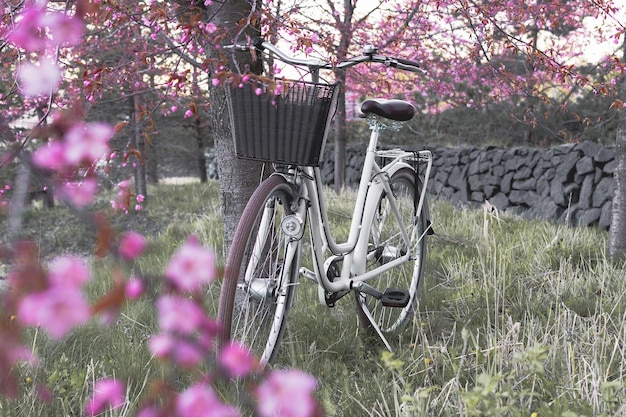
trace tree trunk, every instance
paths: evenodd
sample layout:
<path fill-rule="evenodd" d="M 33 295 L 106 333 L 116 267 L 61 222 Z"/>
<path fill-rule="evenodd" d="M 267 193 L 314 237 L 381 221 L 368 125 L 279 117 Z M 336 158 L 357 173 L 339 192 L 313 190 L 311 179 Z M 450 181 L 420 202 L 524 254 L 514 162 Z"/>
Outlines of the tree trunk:
<path fill-rule="evenodd" d="M 346 148 L 346 114 L 345 91 L 345 85 L 346 77 L 345 70 L 337 70 L 335 72 L 336 80 L 341 82 L 341 89 L 339 94 L 337 108 L 334 125 L 335 130 L 334 141 L 334 188 L 336 192 L 340 192 L 345 185 Z"/>
<path fill-rule="evenodd" d="M 197 145 L 198 169 L 199 167 L 200 181 L 201 183 L 205 183 L 208 181 L 207 172 L 207 160 L 205 152 L 206 151 L 203 139 L 203 133 L 201 125 L 201 120 L 198 114 L 197 116 L 196 114 L 194 122 L 194 129 L 196 140 Z"/>
<path fill-rule="evenodd" d="M 218 172 L 220 185 L 221 203 L 224 228 L 224 255 L 228 253 L 238 221 L 249 198 L 259 183 L 262 164 L 236 159 L 224 91 L 221 87 L 211 88 L 210 95 L 211 104 L 209 118 L 211 122 L 214 137 L 216 158 L 218 162 Z M 238 23 L 248 18 L 252 11 L 250 4 L 247 0 L 230 0 L 226 2 L 216 2 L 207 9 L 209 18 L 219 27 L 231 29 L 230 37 L 232 42 L 245 42 L 245 36 L 235 39 Z M 259 70 L 259 65 L 253 62 L 250 52 L 240 52 L 237 56 L 237 62 L 242 70 L 247 66 L 253 70 Z M 249 26 L 247 30 L 251 36 L 258 36 L 258 31 Z"/>
<path fill-rule="evenodd" d="M 146 168 L 146 156 L 144 150 L 145 145 L 143 135 L 141 134 L 140 117 L 140 111 L 139 97 L 135 94 L 133 94 L 130 99 L 131 109 L 131 114 L 132 136 L 131 140 L 133 149 L 137 152 L 137 161 L 134 170 L 135 194 L 142 195 L 147 199 Z"/>
<path fill-rule="evenodd" d="M 614 173 L 614 187 L 612 205 L 612 217 L 610 231 L 609 252 L 612 257 L 622 257 L 626 256 L 626 109 L 621 109 L 619 114 L 615 153 L 616 167 Z M 626 100 L 626 78 L 622 78 L 620 89 L 620 99 Z M 623 45 L 624 57 L 626 60 L 626 40 Z"/>

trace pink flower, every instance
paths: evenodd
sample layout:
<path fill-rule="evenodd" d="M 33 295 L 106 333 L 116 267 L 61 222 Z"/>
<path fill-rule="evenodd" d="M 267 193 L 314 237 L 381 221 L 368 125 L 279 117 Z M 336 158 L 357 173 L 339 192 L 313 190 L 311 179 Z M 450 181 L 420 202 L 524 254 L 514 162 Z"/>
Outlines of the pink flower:
<path fill-rule="evenodd" d="M 138 233 L 133 231 L 129 231 L 123 235 L 118 248 L 118 251 L 121 257 L 126 260 L 133 260 L 142 254 L 145 249 L 147 245 L 147 241 L 145 237 Z"/>
<path fill-rule="evenodd" d="M 45 11 L 43 8 L 37 7 L 28 7 L 21 15 L 21 19 L 16 29 L 8 35 L 8 40 L 17 46 L 28 51 L 34 51 L 44 49 L 48 41 L 43 28 L 42 21 Z"/>
<path fill-rule="evenodd" d="M 258 96 L 262 95 L 263 93 L 263 89 L 259 87 L 258 86 L 255 90 L 255 94 Z"/>
<path fill-rule="evenodd" d="M 166 269 L 165 274 L 166 278 L 172 283 L 181 291 L 194 291 L 211 282 L 216 276 L 216 271 L 214 263 L 215 257 L 213 252 L 204 248 L 192 239 L 189 239 L 172 257 Z"/>
<path fill-rule="evenodd" d="M 79 18 L 68 16 L 60 12 L 52 13 L 46 13 L 45 8 L 33 6 L 26 9 L 22 14 L 17 28 L 9 35 L 8 39 L 17 46 L 30 52 L 44 49 L 47 47 L 52 47 L 64 45 L 69 46 L 81 44 L 84 31 L 84 23 Z"/>
<path fill-rule="evenodd" d="M 84 33 L 85 26 L 83 21 L 79 18 L 66 15 L 65 13 L 49 13 L 43 16 L 40 23 L 48 27 L 50 33 L 52 38 L 50 42 L 51 46 L 75 46 L 82 43 L 82 37 Z"/>
<path fill-rule="evenodd" d="M 316 387 L 316 381 L 314 377 L 298 370 L 281 370 L 274 371 L 255 389 L 254 394 L 257 400 L 257 411 L 261 417 L 310 417 L 315 410 L 315 404 L 312 394 Z"/>
<path fill-rule="evenodd" d="M 244 346 L 232 341 L 225 347 L 224 347 L 220 353 L 219 360 L 220 365 L 227 371 L 230 376 L 236 378 L 245 376 L 253 370 L 257 363 L 256 359 L 250 350 Z"/>
<path fill-rule="evenodd" d="M 91 399 L 89 399 L 85 408 L 85 413 L 90 416 L 93 416 L 102 412 L 109 408 L 114 409 L 122 406 L 125 402 L 125 389 L 124 384 L 111 378 L 107 378 L 99 380 L 95 383 L 93 395 Z"/>
<path fill-rule="evenodd" d="M 18 71 L 18 77 L 20 81 L 20 85 L 23 95 L 27 97 L 34 97 L 51 94 L 57 91 L 62 78 L 62 74 L 55 61 L 49 58 L 42 58 L 38 65 L 28 62 L 22 64 Z"/>
<path fill-rule="evenodd" d="M 164 359 L 164 358 L 168 357 L 170 353 L 173 349 L 176 343 L 176 339 L 168 334 L 159 334 L 151 337 L 148 343 L 151 352 L 158 358 Z"/>
<path fill-rule="evenodd" d="M 39 147 L 33 154 L 33 162 L 41 168 L 55 170 L 62 168 L 65 164 L 64 151 L 64 147 L 62 143 L 58 141 L 51 141 Z"/>
<path fill-rule="evenodd" d="M 193 301 L 183 297 L 168 295 L 163 295 L 156 303 L 160 328 L 166 332 L 173 332 L 188 335 L 200 330 L 205 324 L 208 319 L 203 310 L 198 304 Z"/>
<path fill-rule="evenodd" d="M 189 118 L 193 116 L 193 111 L 189 109 L 185 111 L 184 118 Z"/>
<path fill-rule="evenodd" d="M 75 256 L 69 255 L 55 257 L 48 265 L 48 272 L 51 285 L 64 285 L 78 288 L 91 279 L 91 275 L 90 269 L 85 261 Z"/>
<path fill-rule="evenodd" d="M 126 297 L 132 300 L 139 298 L 143 294 L 144 290 L 144 284 L 142 280 L 137 278 L 132 278 L 126 283 L 125 290 Z"/>
<path fill-rule="evenodd" d="M 85 300 L 81 291 L 75 287 L 64 285 L 53 285 L 47 290 L 25 296 L 19 303 L 17 317 L 24 325 L 35 326 L 39 325 L 43 328 L 55 339 L 59 339 L 65 336 L 73 327 L 85 323 L 90 317 L 90 308 Z"/>
<path fill-rule="evenodd" d="M 206 32 L 211 34 L 217 31 L 217 27 L 214 23 L 210 22 L 205 26 L 205 28 Z M 212 2 L 208 2 L 210 6 L 211 3 Z M 207 5 L 206 2 L 205 0 L 205 5 Z"/>
<path fill-rule="evenodd" d="M 220 80 L 217 78 L 213 78 L 212 81 L 212 85 L 216 87 L 220 85 Z"/>
<path fill-rule="evenodd" d="M 66 182 L 63 186 L 59 188 L 59 193 L 60 197 L 77 207 L 84 207 L 91 204 L 98 190 L 98 182 L 93 178 L 88 178 L 79 182 Z"/>
<path fill-rule="evenodd" d="M 211 387 L 198 383 L 183 391 L 178 397 L 176 403 L 176 408 L 178 415 L 188 417 L 233 417 L 240 416 L 240 413 L 232 406 L 222 403 Z"/>
<path fill-rule="evenodd" d="M 65 159 L 70 164 L 78 164 L 82 162 L 92 163 L 96 162 L 109 152 L 108 140 L 113 136 L 114 132 L 112 127 L 103 123 L 87 123 L 83 124 L 78 124 L 69 129 L 65 135 Z"/>

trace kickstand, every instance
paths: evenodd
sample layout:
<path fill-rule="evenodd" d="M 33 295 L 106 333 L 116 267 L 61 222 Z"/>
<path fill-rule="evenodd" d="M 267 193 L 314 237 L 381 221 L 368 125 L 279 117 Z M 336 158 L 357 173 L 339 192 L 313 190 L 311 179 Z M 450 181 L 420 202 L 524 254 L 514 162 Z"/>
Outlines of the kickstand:
<path fill-rule="evenodd" d="M 370 309 L 364 308 L 362 307 L 361 309 L 376 332 L 385 345 L 387 349 L 390 352 L 394 352 L 385 336 L 383 334 L 379 327 L 376 323 L 369 310 Z M 363 307 L 364 300 L 362 297 L 363 296 L 359 296 L 359 302 Z"/>

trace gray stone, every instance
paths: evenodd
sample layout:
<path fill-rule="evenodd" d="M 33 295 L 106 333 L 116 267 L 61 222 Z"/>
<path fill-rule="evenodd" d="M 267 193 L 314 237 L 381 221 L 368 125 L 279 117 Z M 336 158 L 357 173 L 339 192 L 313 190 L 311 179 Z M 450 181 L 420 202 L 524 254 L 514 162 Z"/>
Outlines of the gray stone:
<path fill-rule="evenodd" d="M 523 166 L 514 173 L 513 178 L 515 180 L 524 179 L 528 178 L 532 176 L 532 170 L 526 166 Z"/>
<path fill-rule="evenodd" d="M 509 202 L 514 205 L 517 205 L 525 207 L 532 207 L 538 204 L 542 199 L 539 195 L 531 191 L 512 190 L 509 194 Z"/>
<path fill-rule="evenodd" d="M 530 190 L 534 190 L 536 189 L 537 181 L 536 179 L 531 177 L 524 180 L 517 181 L 513 181 L 512 185 L 512 189 L 522 190 L 526 191 Z"/>
<path fill-rule="evenodd" d="M 576 164 L 576 173 L 580 175 L 583 175 L 589 173 L 596 171 L 595 170 L 594 164 L 592 158 L 589 156 L 583 156 Z"/>
<path fill-rule="evenodd" d="M 502 179 L 500 186 L 503 193 L 507 194 L 511 191 L 511 187 L 513 175 L 513 173 L 507 173 Z"/>
<path fill-rule="evenodd" d="M 550 190 L 550 196 L 557 205 L 564 206 L 567 204 L 565 199 L 563 183 L 556 177 L 551 183 Z"/>
<path fill-rule="evenodd" d="M 614 159 L 605 164 L 605 165 L 603 168 L 603 172 L 610 175 L 613 175 L 615 170 L 616 164 L 617 166 L 617 161 Z"/>
<path fill-rule="evenodd" d="M 598 208 L 592 208 L 585 210 L 581 210 L 576 213 L 576 224 L 579 226 L 583 226 L 587 227 L 597 223 L 601 215 L 602 209 Z"/>
<path fill-rule="evenodd" d="M 481 192 L 472 192 L 470 196 L 470 200 L 472 201 L 479 202 L 484 202 L 485 200 L 485 195 Z"/>
<path fill-rule="evenodd" d="M 611 224 L 612 214 L 612 201 L 608 201 L 603 205 L 600 218 L 598 222 L 598 227 L 604 230 L 609 230 Z"/>
<path fill-rule="evenodd" d="M 559 163 L 556 168 L 556 176 L 560 178 L 564 182 L 570 181 L 573 176 L 575 166 L 579 159 L 578 155 L 575 151 L 564 156 Z"/>
<path fill-rule="evenodd" d="M 546 197 L 550 195 L 550 184 L 546 178 L 542 178 L 537 181 L 536 190 L 538 194 L 542 197 Z"/>
<path fill-rule="evenodd" d="M 598 153 L 602 147 L 601 145 L 595 142 L 587 141 L 583 141 L 583 142 L 579 144 L 578 149 L 582 151 L 583 155 L 590 157 L 593 157 L 598 154 Z"/>
<path fill-rule="evenodd" d="M 613 189 L 613 178 L 609 177 L 604 177 L 596 187 L 593 193 L 592 199 L 592 203 L 594 208 L 600 208 L 607 201 L 612 199 Z"/>
<path fill-rule="evenodd" d="M 530 214 L 535 217 L 544 220 L 550 220 L 555 221 L 561 216 L 563 209 L 557 205 L 549 198 L 544 198 L 539 204 L 534 207 L 530 209 Z"/>
<path fill-rule="evenodd" d="M 578 204 L 582 209 L 586 209 L 591 208 L 591 204 L 593 192 L 594 175 L 587 175 L 584 179 L 580 190 Z"/>
<path fill-rule="evenodd" d="M 490 203 L 491 204 L 495 206 L 500 210 L 506 210 L 509 206 L 509 201 L 507 197 L 504 193 L 501 192 L 488 199 Z"/>
<path fill-rule="evenodd" d="M 612 160 L 614 160 L 615 157 L 613 148 L 609 148 L 603 147 L 598 151 L 594 157 L 594 160 L 599 163 L 606 163 Z"/>
<path fill-rule="evenodd" d="M 488 184 L 484 186 L 484 191 L 483 189 L 484 194 L 487 199 L 493 196 L 499 191 L 499 187 L 496 185 L 490 185 Z"/>

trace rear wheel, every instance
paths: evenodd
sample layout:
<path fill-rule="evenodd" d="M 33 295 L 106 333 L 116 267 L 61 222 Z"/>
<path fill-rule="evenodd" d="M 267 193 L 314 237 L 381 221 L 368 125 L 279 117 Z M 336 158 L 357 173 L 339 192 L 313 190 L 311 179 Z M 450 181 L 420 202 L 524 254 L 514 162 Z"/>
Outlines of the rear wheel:
<path fill-rule="evenodd" d="M 426 234 L 429 218 L 428 207 L 425 200 L 418 218 L 414 220 L 415 208 L 421 192 L 421 184 L 416 182 L 416 177 L 413 170 L 404 167 L 391 176 L 390 185 L 396 200 L 400 214 L 410 236 L 412 234 L 419 240 L 410 247 L 404 242 L 390 205 L 389 196 L 382 190 L 373 217 L 366 223 L 369 230 L 364 230 L 369 236 L 368 258 L 366 272 L 404 255 L 409 251 L 413 254 L 411 260 L 381 274 L 372 281 L 372 285 L 383 292 L 388 288 L 396 288 L 408 291 L 408 304 L 404 307 L 392 307 L 383 305 L 382 302 L 371 296 L 363 293 L 357 293 L 357 311 L 362 325 L 371 330 L 371 324 L 367 316 L 371 316 L 384 335 L 397 335 L 410 321 L 416 308 L 418 295 L 422 285 L 426 252 Z"/>
<path fill-rule="evenodd" d="M 232 245 L 227 259 L 220 297 L 218 319 L 221 325 L 221 339 L 222 345 L 230 340 L 239 342 L 252 350 L 262 363 L 269 363 L 275 358 L 285 327 L 288 310 L 295 291 L 295 285 L 298 275 L 301 242 L 291 240 L 282 230 L 281 225 L 283 218 L 293 214 L 292 209 L 295 197 L 291 187 L 282 176 L 274 175 L 265 180 L 255 192 L 247 204 L 234 236 Z"/>

